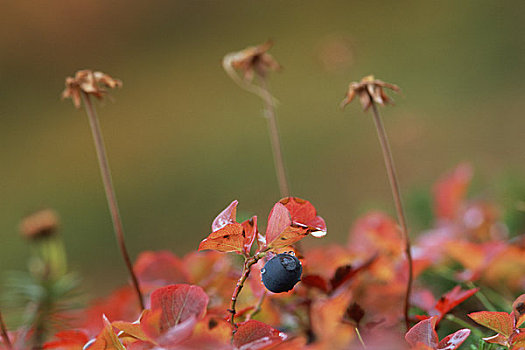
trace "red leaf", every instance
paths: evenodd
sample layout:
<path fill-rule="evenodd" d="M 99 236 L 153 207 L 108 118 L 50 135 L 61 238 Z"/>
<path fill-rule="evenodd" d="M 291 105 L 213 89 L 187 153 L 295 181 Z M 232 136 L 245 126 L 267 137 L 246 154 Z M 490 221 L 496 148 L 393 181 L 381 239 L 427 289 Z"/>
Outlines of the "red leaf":
<path fill-rule="evenodd" d="M 457 166 L 453 171 L 453 172 L 440 179 L 433 187 L 434 199 L 434 208 L 437 218 L 453 220 L 456 216 L 462 204 L 472 177 L 473 170 L 469 164 L 465 163 Z"/>
<path fill-rule="evenodd" d="M 464 301 L 476 293 L 480 289 L 478 288 L 462 291 L 460 286 L 456 286 L 450 291 L 443 295 L 437 302 L 434 309 L 428 313 L 432 316 L 436 315 L 439 317 L 436 323 L 437 323 L 451 310 L 456 306 Z"/>
<path fill-rule="evenodd" d="M 268 246 L 279 237 L 292 223 L 291 216 L 288 210 L 284 205 L 280 203 L 276 203 L 270 212 L 266 232 L 266 239 Z"/>
<path fill-rule="evenodd" d="M 188 281 L 187 273 L 182 261 L 172 253 L 168 251 L 160 251 L 156 252 L 150 251 L 144 251 L 138 257 L 133 269 L 141 283 L 150 283 L 158 285 L 162 285 L 178 283 L 184 283 Z"/>
<path fill-rule="evenodd" d="M 368 268 L 377 260 L 377 256 L 374 256 L 369 259 L 360 265 L 354 268 L 352 265 L 348 265 L 340 266 L 335 271 L 334 275 L 330 281 L 333 290 L 337 289 L 341 285 L 347 281 L 351 279 L 360 272 Z"/>
<path fill-rule="evenodd" d="M 504 336 L 498 333 L 499 334 L 494 335 L 494 336 L 482 338 L 485 341 L 489 343 L 494 343 L 509 347 L 507 346 L 509 345 L 507 337 Z"/>
<path fill-rule="evenodd" d="M 140 310 L 137 303 L 135 302 L 136 298 L 135 292 L 131 287 L 127 286 L 113 291 L 107 298 L 97 300 L 86 310 L 83 313 L 82 321 L 79 327 L 86 329 L 90 335 L 97 334 L 103 329 L 104 325 L 102 321 L 102 315 L 106 315 L 109 319 L 118 320 L 133 321 L 137 319 L 140 314 Z"/>
<path fill-rule="evenodd" d="M 218 230 L 211 233 L 208 237 L 201 241 L 198 251 L 207 249 L 216 250 L 222 252 L 235 252 L 241 254 L 243 250 L 244 245 L 243 226 L 237 222 L 232 224 L 228 224 L 222 228 Z"/>
<path fill-rule="evenodd" d="M 438 350 L 454 350 L 458 348 L 466 339 L 470 334 L 470 329 L 463 329 L 459 330 L 454 333 L 447 336 L 440 341 L 438 345 Z"/>
<path fill-rule="evenodd" d="M 344 316 L 352 298 L 352 291 L 348 285 L 342 285 L 339 289 L 335 290 L 327 297 L 316 298 L 312 303 L 310 310 L 311 328 L 318 340 L 322 342 L 343 337 L 346 336 L 340 333 L 345 325 L 341 322 Z"/>
<path fill-rule="evenodd" d="M 435 326 L 437 319 L 437 315 L 428 319 L 419 322 L 415 325 L 406 333 L 405 338 L 408 343 L 413 347 L 417 346 L 418 344 L 422 344 L 427 346 L 433 349 L 436 349 L 438 345 L 438 338 L 437 334 L 435 330 Z"/>
<path fill-rule="evenodd" d="M 503 312 L 496 312 L 482 311 L 468 314 L 469 317 L 479 324 L 484 326 L 490 329 L 507 337 L 508 339 L 513 332 L 514 321 L 512 316 L 507 313 Z"/>
<path fill-rule="evenodd" d="M 269 216 L 266 234 L 266 240 L 265 247 L 276 249 L 288 246 L 300 240 L 311 233 L 323 232 L 319 228 L 293 221 L 292 220 L 290 213 L 284 205 L 279 202 L 274 205 L 274 206 Z"/>
<path fill-rule="evenodd" d="M 249 350 L 256 350 L 279 344 L 287 338 L 286 334 L 282 333 L 268 325 L 262 322 L 253 320 L 249 320 L 240 324 L 239 327 L 233 337 L 233 344 L 236 349 Z"/>
<path fill-rule="evenodd" d="M 521 294 L 513 303 L 512 308 L 513 310 L 511 314 L 514 317 L 515 321 L 515 327 L 519 327 L 524 321 L 525 323 L 525 294 Z"/>
<path fill-rule="evenodd" d="M 179 284 L 156 289 L 151 295 L 151 311 L 154 313 L 161 311 L 159 329 L 162 333 L 184 321 L 192 317 L 196 319 L 200 319 L 205 315 L 208 302 L 208 297 L 201 287 L 195 285 Z"/>
<path fill-rule="evenodd" d="M 318 275 L 306 275 L 302 277 L 301 278 L 301 285 L 304 285 L 309 287 L 313 287 L 317 288 L 326 293 L 330 292 L 330 288 L 327 281 L 322 277 Z"/>
<path fill-rule="evenodd" d="M 257 222 L 257 216 L 253 216 L 252 218 L 243 222 L 242 224 L 244 232 L 244 236 L 243 253 L 247 256 L 249 256 L 251 248 L 256 237 L 258 233 Z"/>
<path fill-rule="evenodd" d="M 302 224 L 316 229 L 317 230 L 310 233 L 315 237 L 321 237 L 325 235 L 327 231 L 325 220 L 318 216 L 315 208 L 309 201 L 295 197 L 287 197 L 280 200 L 280 203 L 284 205 L 290 213 L 292 221 L 296 223 Z"/>
<path fill-rule="evenodd" d="M 401 253 L 402 245 L 400 231 L 396 221 L 384 213 L 378 212 L 371 212 L 358 219 L 351 229 L 348 246 L 352 251 L 359 252 L 365 251 L 372 252 L 378 251 L 390 255 L 397 255 Z"/>
<path fill-rule="evenodd" d="M 515 333 L 515 335 L 510 339 L 511 349 L 511 350 L 516 349 L 523 349 L 524 346 L 525 348 L 525 331 L 522 330 L 521 333 Z"/>
<path fill-rule="evenodd" d="M 46 349 L 76 350 L 82 350 L 84 346 L 89 340 L 88 336 L 84 332 L 80 331 L 70 330 L 62 331 L 55 334 L 55 338 L 57 338 L 60 340 L 51 341 L 44 344 L 43 348 Z"/>
<path fill-rule="evenodd" d="M 212 224 L 212 232 L 214 232 L 226 226 L 226 225 L 236 223 L 236 209 L 238 204 L 238 200 L 234 200 L 231 204 L 218 215 L 214 220 Z"/>

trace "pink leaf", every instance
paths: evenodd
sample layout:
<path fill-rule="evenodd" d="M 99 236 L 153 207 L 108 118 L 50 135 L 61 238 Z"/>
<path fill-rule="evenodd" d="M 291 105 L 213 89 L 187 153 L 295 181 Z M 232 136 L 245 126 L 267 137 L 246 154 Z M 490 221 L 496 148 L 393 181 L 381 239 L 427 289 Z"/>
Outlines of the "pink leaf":
<path fill-rule="evenodd" d="M 269 245 L 279 237 L 292 223 L 291 217 L 289 211 L 284 205 L 280 203 L 276 203 L 271 211 L 269 215 L 268 223 L 266 231 L 266 243 Z"/>
<path fill-rule="evenodd" d="M 436 349 L 438 344 L 438 338 L 437 334 L 435 330 L 435 326 L 437 319 L 437 315 L 428 319 L 419 322 L 415 325 L 405 334 L 405 339 L 413 348 L 419 344 L 423 344 L 433 349 Z"/>
<path fill-rule="evenodd" d="M 466 339 L 470 334 L 470 329 L 463 329 L 459 330 L 454 333 L 447 336 L 440 341 L 438 345 L 438 350 L 454 350 L 458 348 Z"/>
<path fill-rule="evenodd" d="M 268 325 L 262 322 L 253 320 L 249 320 L 249 321 L 241 323 L 233 337 L 233 344 L 236 349 L 249 350 L 256 350 L 279 344 L 287 338 L 286 334 L 282 333 Z"/>
<path fill-rule="evenodd" d="M 205 315 L 208 302 L 208 297 L 201 287 L 193 285 L 182 284 L 178 284 L 157 289 L 151 295 L 151 309 L 154 313 L 160 310 L 161 312 L 159 329 L 161 333 L 192 317 L 200 319 Z"/>
<path fill-rule="evenodd" d="M 229 224 L 235 223 L 236 221 L 236 209 L 238 204 L 238 200 L 234 200 L 231 204 L 218 215 L 214 220 L 212 224 L 212 232 L 214 232 L 224 227 Z"/>
<path fill-rule="evenodd" d="M 464 163 L 457 166 L 453 171 L 453 172 L 440 179 L 433 187 L 434 201 L 434 207 L 435 213 L 438 218 L 453 220 L 456 216 L 462 204 L 472 177 L 473 170 L 470 164 Z"/>
<path fill-rule="evenodd" d="M 280 200 L 280 203 L 284 205 L 290 213 L 292 221 L 296 223 L 308 226 L 312 228 L 311 234 L 316 237 L 321 237 L 325 235 L 327 230 L 325 220 L 318 216 L 315 208 L 309 201 L 295 197 L 287 197 Z"/>

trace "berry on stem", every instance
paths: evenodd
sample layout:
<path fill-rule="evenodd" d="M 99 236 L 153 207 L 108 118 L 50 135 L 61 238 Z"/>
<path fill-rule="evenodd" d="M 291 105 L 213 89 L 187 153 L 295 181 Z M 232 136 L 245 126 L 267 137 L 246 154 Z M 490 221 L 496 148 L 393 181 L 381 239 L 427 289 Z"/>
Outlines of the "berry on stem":
<path fill-rule="evenodd" d="M 290 291 L 296 283 L 300 281 L 302 270 L 301 262 L 294 255 L 287 253 L 283 253 L 275 256 L 266 263 L 261 271 L 262 281 L 266 288 L 270 291 L 276 293 L 280 293 Z"/>

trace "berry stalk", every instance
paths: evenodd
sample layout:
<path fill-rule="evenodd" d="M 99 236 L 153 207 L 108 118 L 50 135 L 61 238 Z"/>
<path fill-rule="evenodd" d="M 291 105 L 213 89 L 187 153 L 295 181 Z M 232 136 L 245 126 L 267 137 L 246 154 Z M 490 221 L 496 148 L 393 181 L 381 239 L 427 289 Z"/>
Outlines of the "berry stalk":
<path fill-rule="evenodd" d="M 243 287 L 246 280 L 249 276 L 251 271 L 251 267 L 259 261 L 263 256 L 264 258 L 265 253 L 259 253 L 252 257 L 245 260 L 242 274 L 237 283 L 233 293 L 231 299 L 230 309 L 227 311 L 231 313 L 230 322 L 236 330 L 237 326 L 235 322 L 236 309 L 236 305 L 237 299 Z"/>

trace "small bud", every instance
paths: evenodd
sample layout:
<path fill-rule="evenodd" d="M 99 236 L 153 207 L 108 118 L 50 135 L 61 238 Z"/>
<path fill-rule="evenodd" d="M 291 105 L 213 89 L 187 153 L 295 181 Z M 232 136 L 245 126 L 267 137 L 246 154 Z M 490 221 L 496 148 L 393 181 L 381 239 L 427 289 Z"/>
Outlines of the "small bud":
<path fill-rule="evenodd" d="M 34 213 L 26 217 L 21 221 L 20 228 L 20 232 L 22 236 L 30 240 L 37 240 L 39 239 L 53 236 L 57 231 L 59 222 L 58 216 L 53 210 L 49 209 L 45 209 Z"/>

